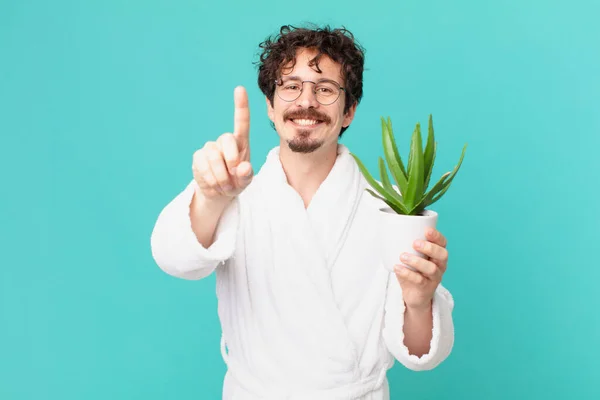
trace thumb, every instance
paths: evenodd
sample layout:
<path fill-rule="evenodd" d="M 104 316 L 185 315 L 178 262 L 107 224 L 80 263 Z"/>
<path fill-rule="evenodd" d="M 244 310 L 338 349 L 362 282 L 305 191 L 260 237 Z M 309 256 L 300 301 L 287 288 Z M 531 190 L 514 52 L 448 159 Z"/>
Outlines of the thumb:
<path fill-rule="evenodd" d="M 254 175 L 252 167 L 249 161 L 242 161 L 237 167 L 235 171 L 237 180 L 240 187 L 244 187 L 248 185 L 252 179 L 253 175 Z"/>

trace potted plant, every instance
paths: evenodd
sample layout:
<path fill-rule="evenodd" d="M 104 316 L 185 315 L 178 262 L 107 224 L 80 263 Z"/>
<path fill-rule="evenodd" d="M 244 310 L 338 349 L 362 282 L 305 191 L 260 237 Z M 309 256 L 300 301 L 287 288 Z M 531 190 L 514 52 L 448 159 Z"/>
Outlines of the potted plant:
<path fill-rule="evenodd" d="M 429 119 L 427 141 L 423 151 L 420 123 L 417 123 L 412 136 L 407 168 L 405 168 L 397 148 L 390 118 L 381 118 L 382 128 L 382 141 L 385 159 L 379 156 L 379 172 L 381 181 L 376 181 L 356 155 L 352 154 L 361 172 L 373 189 L 365 189 L 373 196 L 384 202 L 380 210 L 381 224 L 380 231 L 381 255 L 384 267 L 392 272 L 395 264 L 406 265 L 400 262 L 400 255 L 405 252 L 424 257 L 424 255 L 413 248 L 414 240 L 425 239 L 425 228 L 430 227 L 436 228 L 438 213 L 428 208 L 440 199 L 447 192 L 461 165 L 466 151 L 467 143 L 463 148 L 460 160 L 453 170 L 445 173 L 432 188 L 428 190 L 436 155 L 437 145 L 435 141 L 432 117 L 430 114 Z M 386 162 L 390 172 L 395 185 L 391 182 L 386 169 Z"/>

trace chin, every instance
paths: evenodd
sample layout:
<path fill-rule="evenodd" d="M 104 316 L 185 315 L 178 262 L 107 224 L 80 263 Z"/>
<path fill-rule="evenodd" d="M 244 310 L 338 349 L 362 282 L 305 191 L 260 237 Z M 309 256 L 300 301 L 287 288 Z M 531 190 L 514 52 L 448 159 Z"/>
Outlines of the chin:
<path fill-rule="evenodd" d="M 310 139 L 310 133 L 304 132 L 300 132 L 292 139 L 287 141 L 288 146 L 293 152 L 300 153 L 311 153 L 317 150 L 323 146 L 323 140 Z"/>

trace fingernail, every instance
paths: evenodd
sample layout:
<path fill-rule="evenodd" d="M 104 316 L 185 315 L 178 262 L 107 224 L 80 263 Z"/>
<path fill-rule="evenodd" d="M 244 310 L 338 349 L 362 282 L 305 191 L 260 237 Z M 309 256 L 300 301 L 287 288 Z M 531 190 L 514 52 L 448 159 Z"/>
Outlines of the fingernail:
<path fill-rule="evenodd" d="M 418 239 L 415 243 L 415 247 L 420 248 L 423 246 L 423 242 L 419 240 Z"/>
<path fill-rule="evenodd" d="M 408 261 L 410 260 L 410 256 L 409 255 L 404 253 L 404 254 L 401 255 L 401 260 L 404 261 Z"/>

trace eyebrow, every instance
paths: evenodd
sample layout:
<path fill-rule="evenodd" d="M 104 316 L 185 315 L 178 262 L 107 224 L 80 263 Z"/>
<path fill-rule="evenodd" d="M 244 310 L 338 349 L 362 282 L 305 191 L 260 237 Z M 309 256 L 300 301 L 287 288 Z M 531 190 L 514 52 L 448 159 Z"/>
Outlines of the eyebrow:
<path fill-rule="evenodd" d="M 298 81 L 302 81 L 302 78 L 298 76 L 289 76 L 284 79 L 282 76 L 282 80 L 287 81 L 291 80 Z M 334 82 L 339 84 L 339 83 L 332 79 L 326 78 L 322 78 L 315 81 L 318 83 L 319 82 L 327 81 Z"/>

